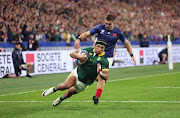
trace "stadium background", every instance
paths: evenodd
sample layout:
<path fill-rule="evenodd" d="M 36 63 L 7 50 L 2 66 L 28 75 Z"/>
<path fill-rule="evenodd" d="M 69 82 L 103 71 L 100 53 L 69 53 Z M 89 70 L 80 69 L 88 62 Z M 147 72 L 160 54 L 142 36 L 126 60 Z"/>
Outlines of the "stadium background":
<path fill-rule="evenodd" d="M 87 31 L 93 27 L 98 24 L 103 24 L 106 15 L 110 13 L 116 15 L 115 25 L 122 30 L 129 41 L 134 45 L 139 45 L 139 42 L 142 41 L 149 42 L 150 45 L 157 44 L 166 44 L 167 39 L 167 35 L 171 35 L 171 39 L 174 44 L 179 44 L 180 38 L 180 15 L 179 8 L 180 4 L 179 0 L 116 0 L 95 0 L 97 1 L 89 0 L 65 0 L 67 1 L 59 0 L 37 0 L 1 0 L 0 3 L 1 12 L 0 15 L 0 47 L 5 48 L 13 47 L 12 43 L 16 42 L 15 41 L 15 37 L 18 36 L 22 39 L 26 46 L 29 39 L 29 35 L 33 33 L 39 42 L 40 47 L 73 46 L 74 41 L 83 32 Z M 91 45 L 95 38 L 95 36 L 92 36 L 84 40 L 84 43 L 81 44 L 85 46 Z M 10 42 L 8 43 L 1 43 L 3 42 Z M 122 43 L 117 43 L 120 45 Z"/>
<path fill-rule="evenodd" d="M 39 44 L 39 51 L 55 50 L 59 50 L 63 53 L 64 50 L 70 50 L 68 53 L 73 50 L 74 50 L 73 46 L 76 39 L 80 34 L 88 30 L 98 24 L 103 24 L 106 15 L 110 13 L 114 14 L 116 17 L 115 26 L 121 29 L 124 33 L 127 38 L 131 43 L 134 50 L 136 58 L 140 59 L 142 60 L 144 56 L 142 52 L 150 52 L 151 57 L 147 57 L 148 54 L 145 56 L 149 61 L 141 62 L 142 64 L 137 60 L 138 65 L 152 65 L 154 59 L 158 60 L 157 54 L 161 49 L 165 48 L 167 41 L 167 35 L 170 35 L 171 40 L 173 44 L 173 47 L 178 47 L 172 52 L 175 54 L 174 58 L 174 62 L 179 62 L 179 56 L 175 56 L 180 54 L 179 48 L 180 42 L 180 15 L 179 8 L 180 2 L 177 0 L 159 0 L 155 1 L 151 0 L 112 0 L 114 1 L 106 0 L 107 1 L 99 0 L 95 1 L 97 2 L 82 0 L 70 0 L 66 1 L 52 0 L 46 0 L 48 1 L 41 0 L 35 1 L 37 0 L 2 0 L 0 6 L 1 6 L 0 23 L 0 42 L 0 47 L 4 49 L 7 52 L 12 52 L 14 45 L 16 41 L 15 37 L 18 37 L 25 45 L 27 47 L 29 39 L 29 34 L 34 34 L 36 39 Z M 133 65 L 127 52 L 123 49 L 123 44 L 119 40 L 118 45 L 119 49 L 115 59 L 121 58 L 126 60 L 125 64 L 119 64 L 115 64 L 115 68 L 120 67 L 128 67 Z M 3 61 L 1 64 L 1 76 L 7 72 L 7 66 L 10 62 L 7 64 L 9 58 L 4 57 L 12 54 L 11 53 L 1 53 L 1 60 Z M 96 35 L 92 35 L 94 36 L 89 37 L 81 42 L 82 49 L 83 48 L 88 46 L 92 46 L 93 42 L 95 39 Z M 36 69 L 35 61 L 37 63 L 36 56 L 34 57 L 33 62 L 30 55 L 27 59 L 25 55 L 29 53 L 31 54 L 39 52 L 23 52 L 25 60 L 34 63 Z M 152 47 L 148 49 L 142 49 L 141 55 L 139 47 Z M 13 73 L 13 67 L 11 62 L 10 73 Z M 72 65 L 70 67 L 67 72 L 72 71 Z M 60 57 L 66 59 L 68 55 Z M 71 59 L 69 59 L 69 63 L 71 63 Z M 125 56 L 122 54 L 126 52 Z M 158 49 L 155 47 L 161 47 Z"/>
<path fill-rule="evenodd" d="M 3 117 L 53 117 L 104 117 L 119 117 L 126 117 L 130 118 L 139 117 L 156 117 L 161 118 L 171 117 L 175 118 L 180 116 L 179 112 L 180 94 L 179 88 L 180 56 L 180 0 L 94 0 L 19 0 L 0 0 L 0 46 L 6 52 L 0 52 L 0 77 L 7 71 L 13 72 L 11 53 L 14 47 L 15 39 L 18 36 L 27 47 L 30 33 L 34 34 L 39 43 L 39 51 L 24 51 L 23 54 L 25 60 L 35 64 L 31 73 L 43 75 L 34 75 L 32 79 L 27 79 L 24 77 L 17 79 L 0 79 L 0 116 Z M 51 102 L 57 98 L 60 94 L 58 93 L 45 99 L 40 96 L 43 90 L 63 82 L 73 68 L 73 61 L 68 54 L 74 50 L 74 42 L 79 35 L 98 24 L 103 24 L 105 16 L 109 13 L 114 13 L 117 17 L 114 25 L 121 29 L 127 38 L 131 43 L 138 62 L 138 66 L 134 67 L 126 50 L 121 42 L 118 42 L 118 51 L 115 58 L 125 59 L 125 64 L 115 63 L 115 68 L 110 71 L 110 78 L 105 88 L 98 106 L 93 106 L 91 98 L 95 93 L 97 81 L 83 93 L 73 97 L 56 108 L 52 108 Z M 161 65 L 152 65 L 153 58 L 158 60 L 157 53 L 167 45 L 167 35 L 170 35 L 173 46 L 173 55 L 174 69 L 170 71 L 167 64 Z M 94 40 L 96 36 L 92 36 L 81 42 L 81 47 L 92 46 Z M 52 70 L 58 70 L 54 74 L 46 73 Z M 41 68 L 35 65 L 36 63 L 40 64 Z M 47 69 L 45 64 L 51 64 Z M 43 56 L 48 55 L 47 59 Z M 36 69 L 40 71 L 35 73 Z M 71 60 L 70 63 L 66 60 Z"/>

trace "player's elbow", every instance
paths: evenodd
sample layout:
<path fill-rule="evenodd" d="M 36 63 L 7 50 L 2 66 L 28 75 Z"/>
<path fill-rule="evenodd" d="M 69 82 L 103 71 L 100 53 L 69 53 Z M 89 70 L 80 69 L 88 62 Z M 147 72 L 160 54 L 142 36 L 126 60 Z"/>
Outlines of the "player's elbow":
<path fill-rule="evenodd" d="M 124 44 L 126 47 L 130 45 L 131 45 L 129 41 L 127 39 L 124 43 Z"/>
<path fill-rule="evenodd" d="M 71 52 L 70 55 L 72 58 L 75 58 L 75 53 L 73 52 Z"/>
<path fill-rule="evenodd" d="M 73 57 L 73 54 L 71 53 L 70 52 L 70 57 L 74 58 Z"/>

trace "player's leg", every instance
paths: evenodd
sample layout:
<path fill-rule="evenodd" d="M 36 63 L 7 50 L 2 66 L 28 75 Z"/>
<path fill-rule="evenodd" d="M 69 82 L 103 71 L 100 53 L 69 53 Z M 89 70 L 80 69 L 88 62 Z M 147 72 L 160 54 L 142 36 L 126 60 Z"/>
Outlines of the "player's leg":
<path fill-rule="evenodd" d="M 21 76 L 12 75 L 8 75 L 9 78 L 19 78 Z"/>
<path fill-rule="evenodd" d="M 19 78 L 20 77 L 21 71 L 19 68 L 14 68 L 15 72 L 16 75 L 10 75 L 9 73 L 5 74 L 2 78 Z"/>
<path fill-rule="evenodd" d="M 55 87 L 51 87 L 50 89 L 45 90 L 42 94 L 43 97 L 45 97 L 57 91 L 58 90 L 63 90 L 68 89 L 75 85 L 76 83 L 76 78 L 78 77 L 77 72 L 77 68 L 75 68 L 67 78 L 65 82 L 61 84 L 59 84 L 59 85 Z"/>
<path fill-rule="evenodd" d="M 167 56 L 166 54 L 162 54 L 162 58 L 159 63 L 160 64 L 165 64 Z"/>
<path fill-rule="evenodd" d="M 59 85 L 55 87 L 51 87 L 50 89 L 45 90 L 42 94 L 43 97 L 45 97 L 59 90 L 61 90 L 62 91 L 70 88 L 76 84 L 76 77 L 73 75 L 69 75 L 71 76 L 68 76 L 65 82 L 61 84 L 59 84 Z"/>
<path fill-rule="evenodd" d="M 59 105 L 62 101 L 72 96 L 72 95 L 77 94 L 77 93 L 74 87 L 72 87 L 67 91 L 66 91 L 64 95 L 60 97 L 59 97 L 54 101 L 52 105 L 55 106 Z"/>
<path fill-rule="evenodd" d="M 97 89 L 95 96 L 93 96 L 93 100 L 95 105 L 97 105 L 100 97 L 102 93 L 105 86 L 105 82 L 106 84 L 105 80 L 104 80 L 99 76 L 98 75 L 96 79 L 98 80 Z M 109 63 L 109 67 L 110 69 L 113 63 L 113 58 L 107 58 Z"/>
<path fill-rule="evenodd" d="M 105 80 L 104 80 L 99 76 L 97 78 L 98 80 L 97 89 L 96 95 L 99 99 L 100 97 L 102 92 L 105 86 Z"/>
<path fill-rule="evenodd" d="M 20 76 L 13 75 L 7 74 L 6 74 L 1 78 L 19 78 Z"/>
<path fill-rule="evenodd" d="M 101 77 L 99 76 L 95 79 L 98 79 L 97 90 L 95 96 L 93 96 L 94 105 L 97 105 L 99 101 L 99 99 L 102 93 L 105 86 L 105 80 L 101 79 Z"/>
<path fill-rule="evenodd" d="M 28 68 L 27 69 L 27 73 L 26 77 L 33 77 L 29 75 L 30 71 L 31 71 L 32 65 L 30 62 L 27 62 L 26 65 Z"/>
<path fill-rule="evenodd" d="M 155 60 L 154 59 L 153 64 L 158 63 L 159 65 L 162 60 L 163 60 L 162 55 L 158 54 L 159 59 L 160 61 Z"/>
<path fill-rule="evenodd" d="M 86 89 L 88 86 L 82 82 L 77 79 L 79 78 L 76 78 L 76 82 L 74 86 L 69 89 L 64 95 L 58 98 L 54 101 L 52 105 L 55 106 L 59 105 L 62 101 L 70 97 L 75 94 L 79 93 L 85 90 L 86 90 Z"/>
<path fill-rule="evenodd" d="M 19 78 L 21 73 L 21 70 L 19 68 L 15 68 L 15 75 L 13 75 L 7 74 L 7 78 Z"/>
<path fill-rule="evenodd" d="M 73 75 L 72 75 L 68 76 L 68 77 L 64 83 L 60 84 L 57 86 L 55 88 L 56 92 L 58 90 L 65 90 L 71 88 L 73 86 L 75 86 L 76 82 L 76 77 Z"/>

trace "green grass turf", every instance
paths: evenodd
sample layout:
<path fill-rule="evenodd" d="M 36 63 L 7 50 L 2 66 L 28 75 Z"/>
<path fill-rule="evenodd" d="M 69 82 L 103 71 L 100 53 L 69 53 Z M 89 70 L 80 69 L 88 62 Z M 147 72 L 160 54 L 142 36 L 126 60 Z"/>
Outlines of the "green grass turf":
<path fill-rule="evenodd" d="M 100 101 L 98 105 L 93 105 L 92 96 L 94 96 L 96 89 L 97 82 L 89 87 L 88 89 L 83 92 L 73 96 L 65 101 L 60 105 L 56 107 L 51 106 L 52 102 L 64 93 L 66 91 L 59 91 L 43 99 L 41 96 L 42 91 L 52 86 L 55 86 L 64 81 L 69 74 L 69 73 L 45 75 L 36 75 L 31 79 L 27 79 L 23 77 L 16 79 L 0 79 L 0 117 L 5 118 L 32 118 L 30 117 L 39 118 L 54 118 L 58 117 L 71 118 L 107 118 L 111 117 L 116 118 L 179 118 L 180 116 L 180 63 L 176 63 L 178 64 L 174 64 L 174 70 L 168 70 L 168 65 L 158 65 L 135 67 L 112 69 L 110 71 L 109 79 L 101 96 Z M 155 88 L 157 87 L 178 87 L 176 88 Z M 129 101 L 138 101 L 136 102 L 127 102 Z M 32 91 L 27 93 L 22 92 Z M 20 93 L 18 94 L 11 94 L 13 93 Z"/>

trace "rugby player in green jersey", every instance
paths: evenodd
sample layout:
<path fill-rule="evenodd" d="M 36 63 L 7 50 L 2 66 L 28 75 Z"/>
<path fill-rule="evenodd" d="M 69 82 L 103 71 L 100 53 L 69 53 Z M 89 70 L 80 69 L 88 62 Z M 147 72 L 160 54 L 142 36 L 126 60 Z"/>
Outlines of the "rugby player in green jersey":
<path fill-rule="evenodd" d="M 42 94 L 43 97 L 45 97 L 59 90 L 63 91 L 64 90 L 68 89 L 66 93 L 60 97 L 59 97 L 54 101 L 52 105 L 55 106 L 59 105 L 62 101 L 72 96 L 73 95 L 83 91 L 96 80 L 96 77 L 99 76 L 103 79 L 106 80 L 108 79 L 109 71 L 109 63 L 106 56 L 104 51 L 106 44 L 105 40 L 101 39 L 96 42 L 95 48 L 89 47 L 82 50 L 86 50 L 88 53 L 88 58 L 83 55 L 85 54 L 78 54 L 80 50 L 75 51 L 70 54 L 71 57 L 74 58 L 78 59 L 82 62 L 86 62 L 85 63 L 80 65 L 72 71 L 70 75 L 69 75 L 64 83 L 58 85 L 58 86 L 45 90 Z M 92 98 L 95 99 L 97 98 Z M 99 100 L 98 98 L 97 100 Z"/>

